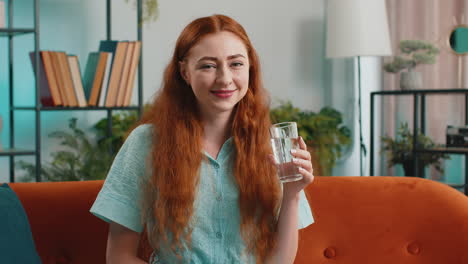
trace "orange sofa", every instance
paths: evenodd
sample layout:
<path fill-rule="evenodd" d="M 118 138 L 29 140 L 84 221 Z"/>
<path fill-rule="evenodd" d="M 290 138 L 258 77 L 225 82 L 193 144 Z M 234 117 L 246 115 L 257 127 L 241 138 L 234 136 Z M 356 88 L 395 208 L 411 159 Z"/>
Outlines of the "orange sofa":
<path fill-rule="evenodd" d="M 445 185 L 424 179 L 404 177 L 316 177 L 315 182 L 306 190 L 316 222 L 300 232 L 300 245 L 295 263 L 378 264 L 422 263 L 427 264 L 468 264 L 468 198 L 463 194 Z M 37 250 L 44 264 L 56 264 L 75 263 L 84 264 L 105 263 L 105 251 L 108 228 L 107 224 L 89 213 L 89 209 L 102 185 L 102 181 L 83 182 L 33 183 L 11 183 L 11 187 L 19 197 L 28 216 Z"/>

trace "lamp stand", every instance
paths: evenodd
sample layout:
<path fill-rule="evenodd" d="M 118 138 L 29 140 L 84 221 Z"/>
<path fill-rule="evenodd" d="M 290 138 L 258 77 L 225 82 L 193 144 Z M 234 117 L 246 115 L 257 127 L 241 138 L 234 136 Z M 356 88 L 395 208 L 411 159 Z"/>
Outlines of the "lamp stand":
<path fill-rule="evenodd" d="M 358 113 L 359 133 L 359 139 L 360 147 L 359 156 L 360 172 L 360 176 L 364 176 L 363 169 L 363 155 L 366 156 L 366 147 L 363 140 L 362 125 L 362 118 L 361 91 L 361 69 L 360 56 L 357 56 L 358 62 L 358 107 L 359 115 Z"/>

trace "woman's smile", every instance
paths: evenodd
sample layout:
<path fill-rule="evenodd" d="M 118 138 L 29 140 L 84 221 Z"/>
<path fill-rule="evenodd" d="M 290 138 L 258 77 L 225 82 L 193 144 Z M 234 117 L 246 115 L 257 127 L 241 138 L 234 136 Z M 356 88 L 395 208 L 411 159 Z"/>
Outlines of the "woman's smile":
<path fill-rule="evenodd" d="M 237 89 L 233 89 L 229 90 L 225 89 L 221 89 L 217 90 L 214 90 L 210 91 L 212 94 L 219 98 L 223 99 L 230 98 L 234 93 Z"/>

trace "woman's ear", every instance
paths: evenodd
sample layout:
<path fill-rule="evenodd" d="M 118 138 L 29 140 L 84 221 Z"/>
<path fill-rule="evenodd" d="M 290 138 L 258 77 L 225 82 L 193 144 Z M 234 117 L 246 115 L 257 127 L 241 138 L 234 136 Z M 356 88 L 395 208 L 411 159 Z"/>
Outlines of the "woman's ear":
<path fill-rule="evenodd" d="M 183 79 L 185 80 L 188 85 L 190 85 L 190 81 L 187 69 L 188 66 L 186 61 L 179 61 L 179 70 Z"/>

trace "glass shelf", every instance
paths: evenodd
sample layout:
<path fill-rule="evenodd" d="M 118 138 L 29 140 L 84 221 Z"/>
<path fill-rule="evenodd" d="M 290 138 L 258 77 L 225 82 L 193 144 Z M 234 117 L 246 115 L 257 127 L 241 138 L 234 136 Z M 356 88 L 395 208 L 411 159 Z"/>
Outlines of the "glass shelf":
<path fill-rule="evenodd" d="M 31 155 L 35 155 L 36 153 L 36 152 L 32 150 L 16 149 L 2 149 L 4 150 L 0 150 L 0 156 L 20 156 Z"/>
<path fill-rule="evenodd" d="M 85 111 L 94 110 L 138 110 L 139 108 L 138 106 L 134 106 L 114 107 L 63 107 L 59 106 L 57 107 L 41 107 L 40 106 L 39 111 L 72 111 L 87 110 Z M 13 107 L 13 110 L 36 110 L 36 107 Z"/>
<path fill-rule="evenodd" d="M 4 37 L 21 35 L 33 33 L 35 33 L 35 29 L 31 28 L 0 28 L 0 37 Z"/>
<path fill-rule="evenodd" d="M 429 95 L 430 94 L 468 94 L 468 89 L 423 89 L 419 90 L 389 90 L 372 92 L 371 95 L 406 95 L 421 94 L 425 95 L 425 94 Z"/>
<path fill-rule="evenodd" d="M 440 148 L 426 149 L 417 149 L 416 152 L 423 153 L 438 153 L 457 154 L 468 154 L 468 148 L 456 147 L 438 147 Z"/>

